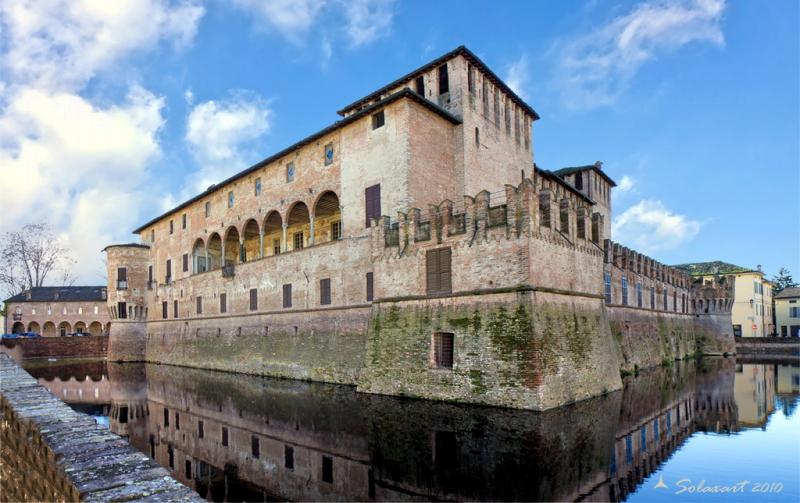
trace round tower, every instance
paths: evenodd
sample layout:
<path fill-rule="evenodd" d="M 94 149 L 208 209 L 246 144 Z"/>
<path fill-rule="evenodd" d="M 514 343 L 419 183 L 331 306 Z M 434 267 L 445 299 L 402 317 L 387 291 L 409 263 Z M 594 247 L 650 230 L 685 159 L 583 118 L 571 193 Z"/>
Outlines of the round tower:
<path fill-rule="evenodd" d="M 108 282 L 107 303 L 111 318 L 111 329 L 109 334 L 108 355 L 109 361 L 144 361 L 145 357 L 147 306 L 146 297 L 149 286 L 149 245 L 132 243 L 120 245 L 110 245 L 103 250 L 107 256 L 107 266 Z"/>

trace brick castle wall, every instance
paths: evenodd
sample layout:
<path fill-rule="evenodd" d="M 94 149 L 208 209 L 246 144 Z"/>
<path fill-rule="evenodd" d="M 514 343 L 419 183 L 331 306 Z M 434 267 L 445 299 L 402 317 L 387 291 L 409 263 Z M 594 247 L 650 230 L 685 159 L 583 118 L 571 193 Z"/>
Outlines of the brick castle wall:
<path fill-rule="evenodd" d="M 103 358 L 107 356 L 109 340 L 109 336 L 84 336 L 82 337 L 47 338 L 43 337 L 32 339 L 27 338 L 15 339 L 3 339 L 0 345 L 0 352 L 8 354 L 16 361 L 27 359 L 52 357 L 61 359 L 72 358 Z"/>

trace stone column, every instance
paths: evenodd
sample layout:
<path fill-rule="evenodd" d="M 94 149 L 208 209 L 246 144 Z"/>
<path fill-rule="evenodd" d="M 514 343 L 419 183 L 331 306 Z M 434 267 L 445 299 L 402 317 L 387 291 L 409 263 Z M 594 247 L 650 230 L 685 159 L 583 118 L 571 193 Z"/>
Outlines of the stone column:
<path fill-rule="evenodd" d="M 288 224 L 284 222 L 283 224 L 282 222 L 282 238 L 281 236 L 282 241 L 281 248 L 283 252 L 287 252 L 288 250 L 288 243 L 287 239 L 288 231 Z"/>
<path fill-rule="evenodd" d="M 308 242 L 309 246 L 313 245 L 315 242 L 315 219 L 314 215 L 310 215 L 310 219 L 309 220 L 310 224 L 309 231 L 309 237 Z"/>
<path fill-rule="evenodd" d="M 237 261 L 237 263 L 241 263 L 247 261 L 245 245 L 245 241 L 243 236 L 240 236 L 239 241 L 239 255 Z"/>
<path fill-rule="evenodd" d="M 475 206 L 476 216 L 478 231 L 477 236 L 478 240 L 482 241 L 486 239 L 486 232 L 488 216 L 489 200 L 490 195 L 488 191 L 484 190 L 477 194 Z"/>
<path fill-rule="evenodd" d="M 263 258 L 264 256 L 264 234 L 263 229 L 259 229 L 259 258 Z"/>

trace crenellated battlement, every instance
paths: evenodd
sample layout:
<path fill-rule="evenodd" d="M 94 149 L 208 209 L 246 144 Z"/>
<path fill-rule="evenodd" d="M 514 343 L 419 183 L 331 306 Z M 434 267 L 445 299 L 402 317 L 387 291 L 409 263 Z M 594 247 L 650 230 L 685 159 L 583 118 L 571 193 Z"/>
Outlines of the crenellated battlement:
<path fill-rule="evenodd" d="M 700 314 L 727 314 L 732 312 L 734 301 L 734 293 L 735 279 L 721 275 L 717 275 L 710 279 L 696 278 L 691 286 L 692 298 L 692 306 L 695 313 Z"/>
<path fill-rule="evenodd" d="M 691 284 L 691 276 L 678 269 L 663 264 L 645 255 L 606 238 L 603 245 L 604 262 L 620 269 L 634 273 L 650 279 L 663 282 L 681 288 L 689 288 Z"/>

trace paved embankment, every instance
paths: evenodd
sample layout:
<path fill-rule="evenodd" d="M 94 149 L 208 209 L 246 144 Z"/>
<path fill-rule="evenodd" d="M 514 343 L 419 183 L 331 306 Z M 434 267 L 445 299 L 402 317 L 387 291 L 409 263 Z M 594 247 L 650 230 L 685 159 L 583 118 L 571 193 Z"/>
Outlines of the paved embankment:
<path fill-rule="evenodd" d="M 6 355 L 0 353 L 0 409 L 2 416 L 0 427 L 0 490 L 3 501 L 133 501 L 139 500 L 158 501 L 202 501 L 195 492 L 173 479 L 166 470 L 130 445 L 126 440 L 100 426 L 89 416 L 76 412 L 55 397 Z"/>
<path fill-rule="evenodd" d="M 84 336 L 82 337 L 43 337 L 33 338 L 3 339 L 0 343 L 0 352 L 8 354 L 18 362 L 28 359 L 53 357 L 61 359 L 70 358 L 106 358 L 108 349 L 108 336 Z"/>
<path fill-rule="evenodd" d="M 789 355 L 800 356 L 800 338 L 762 337 L 735 337 L 736 353 L 741 355 L 750 354 L 766 354 Z"/>

